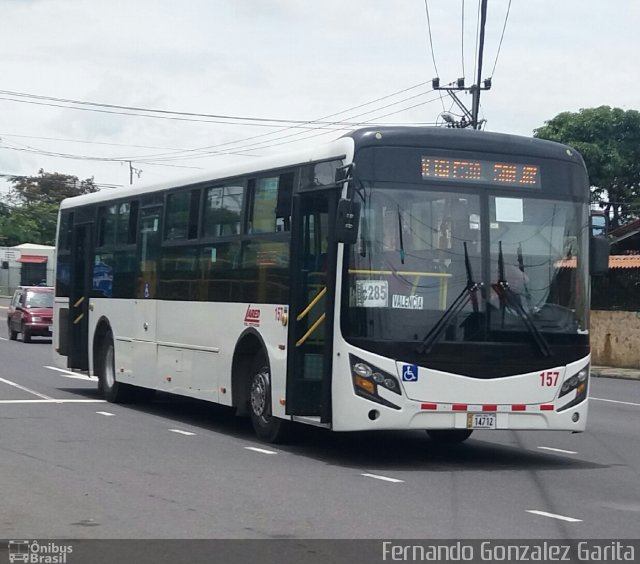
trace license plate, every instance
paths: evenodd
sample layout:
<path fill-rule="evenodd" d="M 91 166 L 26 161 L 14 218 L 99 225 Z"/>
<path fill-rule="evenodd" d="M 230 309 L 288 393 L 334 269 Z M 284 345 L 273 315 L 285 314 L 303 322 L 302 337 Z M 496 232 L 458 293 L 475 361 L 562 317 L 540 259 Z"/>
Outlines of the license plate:
<path fill-rule="evenodd" d="M 467 429 L 496 429 L 496 414 L 492 413 L 468 413 L 467 416 Z"/>

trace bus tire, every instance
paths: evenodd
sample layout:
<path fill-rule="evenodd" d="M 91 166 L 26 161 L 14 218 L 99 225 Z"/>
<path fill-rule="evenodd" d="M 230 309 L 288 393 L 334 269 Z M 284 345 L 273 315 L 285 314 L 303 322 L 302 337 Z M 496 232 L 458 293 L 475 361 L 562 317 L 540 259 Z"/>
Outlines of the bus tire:
<path fill-rule="evenodd" d="M 249 386 L 249 410 L 254 430 L 258 438 L 268 443 L 282 443 L 287 441 L 290 435 L 291 422 L 274 417 L 271 412 L 271 391 L 270 368 L 266 357 L 262 351 L 254 360 Z"/>
<path fill-rule="evenodd" d="M 112 332 L 109 330 L 104 336 L 97 361 L 98 388 L 100 392 L 107 401 L 111 403 L 139 403 L 149 401 L 153 398 L 155 391 L 153 390 L 134 386 L 116 381 L 114 345 Z"/>
<path fill-rule="evenodd" d="M 427 430 L 426 432 L 433 441 L 440 443 L 460 443 L 466 440 L 472 434 L 472 430 L 464 429 L 440 429 L 436 430 Z"/>

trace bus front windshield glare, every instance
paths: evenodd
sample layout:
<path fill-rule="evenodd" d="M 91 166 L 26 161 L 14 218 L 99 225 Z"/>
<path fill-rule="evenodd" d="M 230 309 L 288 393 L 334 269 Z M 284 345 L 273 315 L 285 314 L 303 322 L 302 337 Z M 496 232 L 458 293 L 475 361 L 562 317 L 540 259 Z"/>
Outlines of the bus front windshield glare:
<path fill-rule="evenodd" d="M 374 341 L 422 342 L 446 314 L 450 319 L 437 337 L 438 342 L 529 342 L 533 332 L 543 336 L 545 344 L 588 333 L 588 291 L 584 257 L 587 250 L 587 212 L 585 204 L 536 198 L 499 196 L 486 193 L 480 195 L 453 191 L 440 192 L 384 184 L 379 186 L 364 183 L 360 192 L 363 202 L 358 240 L 346 254 L 343 329 L 346 338 Z M 456 305 L 474 283 L 476 288 L 462 306 Z"/>

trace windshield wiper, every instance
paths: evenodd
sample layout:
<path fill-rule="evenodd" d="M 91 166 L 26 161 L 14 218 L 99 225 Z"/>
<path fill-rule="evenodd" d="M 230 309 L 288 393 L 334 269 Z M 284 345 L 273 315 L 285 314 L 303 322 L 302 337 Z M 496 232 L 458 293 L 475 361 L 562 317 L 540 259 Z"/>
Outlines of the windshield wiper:
<path fill-rule="evenodd" d="M 427 334 L 417 349 L 418 354 L 428 354 L 439 339 L 453 318 L 471 301 L 474 313 L 478 313 L 478 292 L 482 286 L 482 283 L 476 283 L 473 279 L 470 262 L 467 249 L 467 241 L 464 242 L 465 267 L 467 276 L 467 282 L 462 291 L 445 311 L 441 317 L 431 330 Z"/>
<path fill-rule="evenodd" d="M 397 210 L 398 221 L 399 237 L 399 250 L 400 254 L 401 264 L 405 264 L 405 252 L 403 240 L 403 228 L 402 217 L 400 207 L 398 203 Z"/>
<path fill-rule="evenodd" d="M 537 328 L 531 315 L 522 305 L 519 298 L 511 288 L 505 278 L 504 259 L 502 248 L 502 242 L 499 240 L 498 271 L 498 282 L 492 286 L 499 298 L 502 316 L 503 327 L 506 305 L 518 314 L 540 350 L 544 357 L 552 356 L 551 350 L 546 340 L 542 334 Z"/>

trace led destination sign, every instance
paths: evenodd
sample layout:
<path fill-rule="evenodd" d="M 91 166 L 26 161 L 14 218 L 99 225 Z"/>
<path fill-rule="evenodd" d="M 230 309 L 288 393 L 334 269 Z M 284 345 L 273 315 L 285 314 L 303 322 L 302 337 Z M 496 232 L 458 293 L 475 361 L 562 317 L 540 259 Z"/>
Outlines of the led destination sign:
<path fill-rule="evenodd" d="M 536 165 L 493 161 L 447 158 L 427 156 L 422 156 L 421 163 L 422 180 L 431 180 L 452 181 L 464 183 L 478 183 L 502 186 L 540 188 L 541 184 L 540 175 L 540 167 Z"/>

